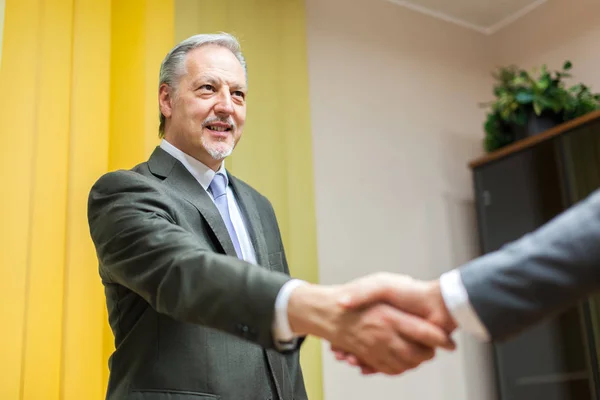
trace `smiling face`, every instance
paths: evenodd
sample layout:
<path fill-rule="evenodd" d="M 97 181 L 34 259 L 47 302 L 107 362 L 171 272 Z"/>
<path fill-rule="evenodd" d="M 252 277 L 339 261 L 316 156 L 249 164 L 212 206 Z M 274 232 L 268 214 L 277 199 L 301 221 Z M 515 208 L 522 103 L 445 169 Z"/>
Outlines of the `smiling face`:
<path fill-rule="evenodd" d="M 165 127 L 165 139 L 179 149 L 197 159 L 214 170 L 218 170 L 223 159 L 230 155 L 242 135 L 246 114 L 246 77 L 242 65 L 230 50 L 216 45 L 206 45 L 188 52 L 185 62 L 185 72 L 180 78 L 176 87 L 172 88 L 165 84 L 161 85 L 159 92 L 160 109 L 166 120 Z"/>

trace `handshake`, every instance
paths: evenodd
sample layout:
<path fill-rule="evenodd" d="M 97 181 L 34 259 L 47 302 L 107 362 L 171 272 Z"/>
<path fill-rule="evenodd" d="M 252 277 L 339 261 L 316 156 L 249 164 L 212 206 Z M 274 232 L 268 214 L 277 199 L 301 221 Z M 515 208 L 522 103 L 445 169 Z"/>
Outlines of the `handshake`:
<path fill-rule="evenodd" d="M 320 337 L 328 341 L 338 360 L 360 368 L 363 374 L 383 373 L 389 375 L 397 375 L 414 368 L 434 357 L 437 348 L 455 350 L 455 344 L 450 335 L 457 327 L 445 304 L 437 281 L 419 281 L 409 277 L 390 273 L 377 273 L 337 286 L 301 285 L 292 292 L 288 305 L 288 318 L 291 330 L 299 336 L 310 334 Z"/>

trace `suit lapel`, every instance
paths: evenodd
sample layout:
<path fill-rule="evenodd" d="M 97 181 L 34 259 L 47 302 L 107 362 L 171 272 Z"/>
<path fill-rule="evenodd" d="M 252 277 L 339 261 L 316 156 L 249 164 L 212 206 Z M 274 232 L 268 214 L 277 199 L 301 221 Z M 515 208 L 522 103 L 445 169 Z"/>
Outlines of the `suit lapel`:
<path fill-rule="evenodd" d="M 164 183 L 178 192 L 200 212 L 214 233 L 225 254 L 232 256 L 237 257 L 236 252 L 226 227 L 220 214 L 217 208 L 206 191 L 202 187 L 180 162 L 159 147 L 157 147 L 149 159 L 148 164 L 151 172 L 156 175 L 164 178 Z"/>
<path fill-rule="evenodd" d="M 258 264 L 270 269 L 268 261 L 266 243 L 259 212 L 258 207 L 251 192 L 238 180 L 228 172 L 229 180 L 239 206 L 246 219 L 246 224 L 256 255 Z"/>

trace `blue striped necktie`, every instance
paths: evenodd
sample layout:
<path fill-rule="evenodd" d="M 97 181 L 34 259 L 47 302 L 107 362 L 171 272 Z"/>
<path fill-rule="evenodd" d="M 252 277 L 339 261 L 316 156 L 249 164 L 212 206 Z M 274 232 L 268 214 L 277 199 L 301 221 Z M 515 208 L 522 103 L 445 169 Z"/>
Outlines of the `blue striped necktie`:
<path fill-rule="evenodd" d="M 228 202 L 226 192 L 226 177 L 221 173 L 217 173 L 214 177 L 209 187 L 214 199 L 216 205 L 222 217 L 230 236 L 237 254 L 238 258 L 242 259 L 242 254 L 240 244 L 229 214 Z"/>

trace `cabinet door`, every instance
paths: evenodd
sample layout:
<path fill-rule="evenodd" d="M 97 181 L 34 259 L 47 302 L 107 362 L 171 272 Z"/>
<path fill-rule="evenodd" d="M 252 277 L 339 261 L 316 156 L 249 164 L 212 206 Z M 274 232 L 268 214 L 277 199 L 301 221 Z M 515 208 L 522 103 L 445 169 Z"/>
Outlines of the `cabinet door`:
<path fill-rule="evenodd" d="M 560 146 L 561 173 L 564 184 L 566 202 L 568 206 L 584 199 L 590 194 L 600 188 L 600 120 L 595 120 L 576 128 L 556 139 Z M 595 384 L 594 389 L 597 398 L 600 398 L 600 355 L 597 351 L 600 347 L 600 295 L 595 295 L 581 305 L 583 312 L 586 329 L 586 336 L 588 347 L 588 353 Z"/>
<path fill-rule="evenodd" d="M 491 252 L 537 228 L 564 210 L 565 203 L 555 142 L 548 141 L 533 148 L 482 167 L 475 172 L 475 184 L 477 196 L 481 246 L 484 253 Z M 500 396 L 502 400 L 584 400 L 591 399 L 589 370 L 586 363 L 586 351 L 579 308 L 574 307 L 551 320 L 505 343 L 494 345 Z"/>

